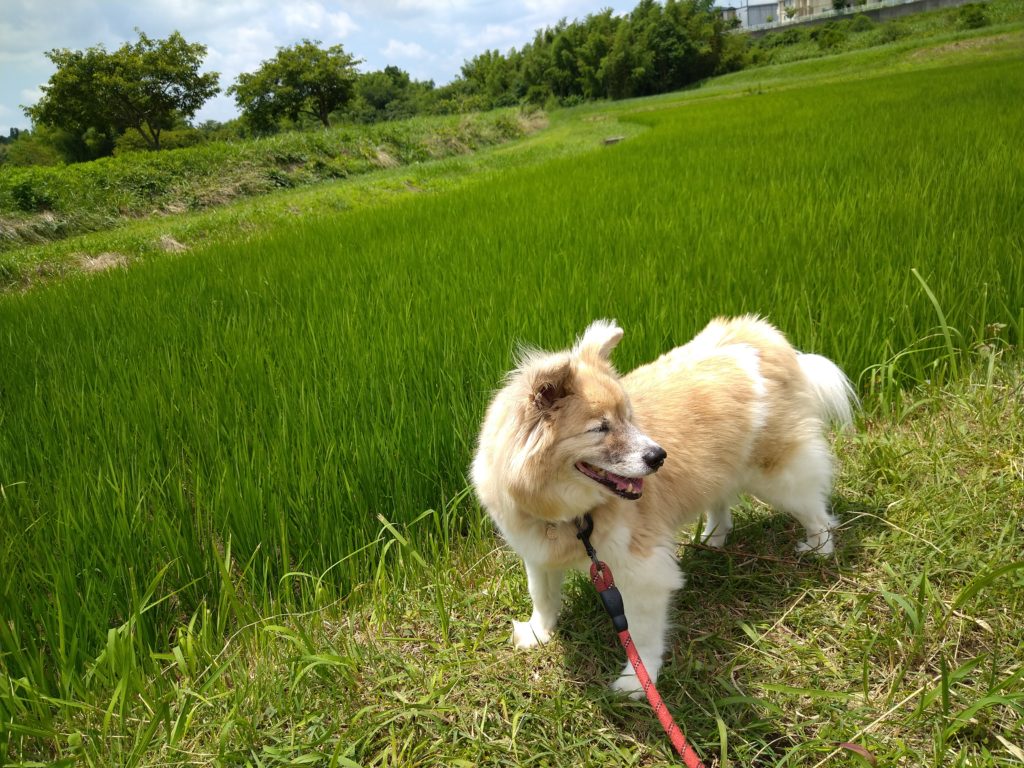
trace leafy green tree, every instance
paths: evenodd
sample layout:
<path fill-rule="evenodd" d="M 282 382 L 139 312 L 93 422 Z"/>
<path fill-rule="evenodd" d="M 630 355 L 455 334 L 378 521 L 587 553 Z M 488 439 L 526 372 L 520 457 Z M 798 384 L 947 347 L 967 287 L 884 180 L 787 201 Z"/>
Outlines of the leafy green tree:
<path fill-rule="evenodd" d="M 463 83 L 485 106 L 523 102 L 546 104 L 550 100 L 566 105 L 584 99 L 639 96 L 675 90 L 720 71 L 735 69 L 743 60 L 744 45 L 728 42 L 727 25 L 713 10 L 714 0 L 640 0 L 632 12 L 621 18 L 608 9 L 581 20 L 569 23 L 563 18 L 555 26 L 536 32 L 532 42 L 505 55 L 492 50 L 469 61 L 463 66 Z"/>
<path fill-rule="evenodd" d="M 638 70 L 642 75 L 642 70 L 636 58 L 636 47 L 634 43 L 632 26 L 628 22 L 619 25 L 612 43 L 611 49 L 602 62 L 600 75 L 605 85 L 606 93 L 609 98 L 616 99 L 628 98 L 636 95 L 636 74 Z"/>
<path fill-rule="evenodd" d="M 177 32 L 162 40 L 153 40 L 137 29 L 139 40 L 108 53 L 102 44 L 83 51 L 56 48 L 46 54 L 58 69 L 43 88 L 44 95 L 36 105 L 25 108 L 25 112 L 36 124 L 60 128 L 77 137 L 83 137 L 90 131 L 105 138 L 105 144 L 112 145 L 113 139 L 130 129 L 136 130 L 151 149 L 159 149 L 161 132 L 173 126 L 177 119 L 190 119 L 207 100 L 218 92 L 219 73 L 199 73 L 207 49 L 204 45 L 188 42 Z"/>
<path fill-rule="evenodd" d="M 255 73 L 242 73 L 226 92 L 234 97 L 239 109 L 258 131 L 274 131 L 283 117 L 298 123 L 304 115 L 317 120 L 325 127 L 329 127 L 331 113 L 346 106 L 354 95 L 357 78 L 355 67 L 360 62 L 337 45 L 324 49 L 319 41 L 304 40 L 296 45 L 279 48 L 274 58 L 263 62 Z"/>
<path fill-rule="evenodd" d="M 469 85 L 469 90 L 474 94 L 479 96 L 488 108 L 515 105 L 519 100 L 520 83 L 518 73 L 520 55 L 514 50 L 505 55 L 496 50 L 488 50 L 465 62 L 461 68 L 462 77 Z"/>
<path fill-rule="evenodd" d="M 607 89 L 602 74 L 602 64 L 610 52 L 614 42 L 620 19 L 614 16 L 610 8 L 598 14 L 589 15 L 583 23 L 583 40 L 577 51 L 580 86 L 582 95 L 589 99 L 601 98 L 607 95 Z"/>
<path fill-rule="evenodd" d="M 531 104 L 542 105 L 552 96 L 551 87 L 547 74 L 551 66 L 551 42 L 555 33 L 549 28 L 542 30 L 537 30 L 533 41 L 525 45 L 521 52 L 520 78 L 523 85 L 525 100 Z"/>
<path fill-rule="evenodd" d="M 62 163 L 64 158 L 58 148 L 43 131 L 38 130 L 33 132 L 23 131 L 17 134 L 12 134 L 12 138 L 2 147 L 3 151 L 0 155 L 0 164 L 6 164 L 14 166 L 53 165 L 58 165 Z"/>
<path fill-rule="evenodd" d="M 579 93 L 578 87 L 579 75 L 577 49 L 579 28 L 577 24 L 567 25 L 564 19 L 560 23 L 561 29 L 552 41 L 551 50 L 551 66 L 548 72 L 548 79 L 553 93 L 562 99 Z"/>
<path fill-rule="evenodd" d="M 435 97 L 433 81 L 417 81 L 412 79 L 408 73 L 396 66 L 388 65 L 384 69 L 359 75 L 356 85 L 356 96 L 348 110 L 348 115 L 353 119 L 360 122 L 372 122 L 401 119 L 431 111 Z"/>

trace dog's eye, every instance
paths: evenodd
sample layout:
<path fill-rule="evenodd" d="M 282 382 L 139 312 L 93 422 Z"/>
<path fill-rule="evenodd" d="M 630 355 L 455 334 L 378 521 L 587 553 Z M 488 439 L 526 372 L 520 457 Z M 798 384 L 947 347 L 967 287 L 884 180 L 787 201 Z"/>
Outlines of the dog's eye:
<path fill-rule="evenodd" d="M 605 433 L 610 431 L 610 425 L 607 419 L 603 419 L 599 425 L 588 431 L 598 433 Z"/>

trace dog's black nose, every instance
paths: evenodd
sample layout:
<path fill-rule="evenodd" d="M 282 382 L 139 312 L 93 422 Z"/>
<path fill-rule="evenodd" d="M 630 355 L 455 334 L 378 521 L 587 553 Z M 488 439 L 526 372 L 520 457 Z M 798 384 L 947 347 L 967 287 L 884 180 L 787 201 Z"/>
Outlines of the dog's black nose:
<path fill-rule="evenodd" d="M 644 461 L 652 470 L 656 470 L 660 468 L 664 462 L 667 456 L 666 451 L 659 446 L 656 446 L 645 452 L 642 457 Z"/>

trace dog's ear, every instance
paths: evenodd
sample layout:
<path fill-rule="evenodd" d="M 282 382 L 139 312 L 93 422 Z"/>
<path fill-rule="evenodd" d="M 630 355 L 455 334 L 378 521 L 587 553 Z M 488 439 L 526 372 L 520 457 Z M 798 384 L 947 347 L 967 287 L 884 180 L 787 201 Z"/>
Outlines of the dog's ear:
<path fill-rule="evenodd" d="M 598 320 L 591 323 L 577 343 L 573 351 L 575 355 L 583 357 L 593 356 L 604 361 L 609 361 L 610 353 L 623 337 L 624 332 L 615 321 L 605 320 Z"/>
<path fill-rule="evenodd" d="M 562 360 L 537 372 L 532 381 L 532 401 L 535 408 L 542 412 L 547 412 L 553 409 L 557 404 L 571 393 L 572 367 L 570 361 Z"/>

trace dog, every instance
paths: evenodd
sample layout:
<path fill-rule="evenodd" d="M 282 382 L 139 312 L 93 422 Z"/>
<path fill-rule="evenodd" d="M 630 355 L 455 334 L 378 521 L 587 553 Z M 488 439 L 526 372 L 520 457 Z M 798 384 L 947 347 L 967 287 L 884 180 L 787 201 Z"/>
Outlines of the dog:
<path fill-rule="evenodd" d="M 755 316 L 715 319 L 691 341 L 620 377 L 609 358 L 625 332 L 613 321 L 595 320 L 569 350 L 552 353 L 526 348 L 487 408 L 470 473 L 475 492 L 506 541 L 524 561 L 533 611 L 528 621 L 513 621 L 513 644 L 526 649 L 550 641 L 561 606 L 561 589 L 566 571 L 590 566 L 574 522 L 589 512 L 594 524 L 591 542 L 616 576 L 634 643 L 652 679 L 656 680 L 664 658 L 671 595 L 685 584 L 675 555 L 677 530 L 706 516 L 701 540 L 713 547 L 722 547 L 732 527 L 730 507 L 746 492 L 792 515 L 807 531 L 797 550 L 831 556 L 838 522 L 829 512 L 834 458 L 826 437 L 828 422 L 850 425 L 857 400 L 847 376 L 826 357 L 798 353 L 775 327 Z M 611 688 L 638 696 L 641 687 L 629 661 Z"/>

